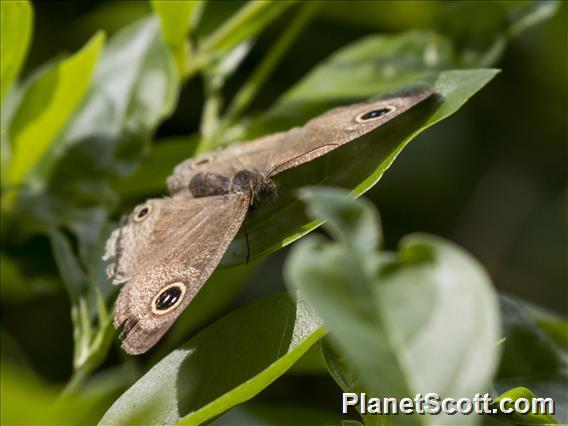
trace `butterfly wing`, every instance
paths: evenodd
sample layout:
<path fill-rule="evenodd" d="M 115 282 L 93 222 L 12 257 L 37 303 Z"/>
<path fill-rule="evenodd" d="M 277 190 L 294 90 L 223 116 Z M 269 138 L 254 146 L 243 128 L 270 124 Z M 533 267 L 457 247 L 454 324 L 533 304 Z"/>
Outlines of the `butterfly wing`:
<path fill-rule="evenodd" d="M 433 94 L 432 88 L 427 90 L 413 91 L 402 95 L 335 108 L 311 120 L 302 128 L 294 129 L 287 134 L 285 139 L 276 147 L 265 167 L 265 173 L 269 176 L 274 176 L 282 172 L 313 160 L 380 127 L 429 97 Z"/>
<path fill-rule="evenodd" d="M 189 183 L 194 176 L 199 173 L 212 173 L 224 176 L 234 176 L 239 170 L 256 170 L 261 172 L 267 168 L 271 158 L 276 150 L 284 141 L 288 132 L 280 132 L 263 137 L 249 142 L 233 144 L 221 150 L 211 152 L 192 158 L 186 160 L 176 166 L 172 175 L 168 177 L 167 182 L 170 194 L 183 193 L 188 193 Z"/>
<path fill-rule="evenodd" d="M 180 229 L 185 231 L 193 228 L 202 220 L 204 216 L 210 213 L 209 208 L 223 203 L 223 199 L 219 198 L 197 199 L 181 196 L 151 199 L 135 207 L 129 215 L 123 217 L 119 227 L 113 231 L 107 242 L 103 260 L 109 261 L 106 271 L 108 277 L 112 279 L 113 284 L 120 284 L 130 280 L 139 270 L 143 265 L 147 265 L 155 260 L 163 251 L 164 247 Z"/>
<path fill-rule="evenodd" d="M 185 161 L 176 166 L 173 175 L 168 178 L 168 186 L 171 194 L 186 191 L 191 180 L 197 173 L 206 172 L 230 176 L 243 169 L 252 169 L 270 177 L 289 169 L 313 160 L 342 145 L 358 138 L 391 120 L 432 95 L 433 89 L 421 89 L 374 101 L 359 103 L 343 107 L 335 108 L 309 121 L 302 127 L 297 127 L 284 132 L 269 135 L 253 141 L 235 144 L 216 152 L 206 154 Z M 364 114 L 371 114 L 366 119 Z M 374 118 L 372 112 L 377 113 Z"/>
<path fill-rule="evenodd" d="M 175 209 L 175 203 L 171 199 L 163 198 L 161 199 L 151 199 L 135 207 L 131 214 L 122 217 L 119 227 L 113 231 L 107 242 L 103 259 L 108 262 L 106 270 L 107 277 L 111 279 L 113 284 L 121 284 L 131 279 L 141 265 L 148 263 L 154 256 L 159 245 L 160 236 L 155 230 L 157 223 L 162 222 L 165 216 L 171 216 Z M 145 210 L 149 211 L 146 215 L 142 215 Z"/>
<path fill-rule="evenodd" d="M 143 353 L 153 346 L 169 328 L 198 292 L 220 261 L 227 248 L 242 224 L 249 205 L 249 194 L 239 193 L 220 196 L 197 198 L 174 197 L 150 201 L 142 206 L 152 204 L 151 212 L 146 214 L 147 219 L 136 221 L 134 216 L 141 211 L 139 206 L 110 243 L 109 256 L 114 254 L 114 276 L 128 281 L 122 289 L 116 302 L 114 322 L 115 327 L 124 326 L 121 335 L 122 347 L 131 354 Z"/>

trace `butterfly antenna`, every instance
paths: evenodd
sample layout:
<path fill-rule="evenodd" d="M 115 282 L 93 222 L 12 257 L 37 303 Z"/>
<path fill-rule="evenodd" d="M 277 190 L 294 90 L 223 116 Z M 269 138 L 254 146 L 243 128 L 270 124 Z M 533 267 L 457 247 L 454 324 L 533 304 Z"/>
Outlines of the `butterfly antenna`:
<path fill-rule="evenodd" d="M 279 173 L 284 170 L 286 170 L 286 168 L 289 164 L 294 162 L 296 160 L 320 149 L 330 146 L 336 146 L 341 145 L 338 143 L 332 143 L 328 144 L 325 144 L 310 150 L 305 153 L 296 156 L 276 166 L 271 170 L 269 172 L 267 175 L 269 177 L 273 176 L 274 174 Z"/>

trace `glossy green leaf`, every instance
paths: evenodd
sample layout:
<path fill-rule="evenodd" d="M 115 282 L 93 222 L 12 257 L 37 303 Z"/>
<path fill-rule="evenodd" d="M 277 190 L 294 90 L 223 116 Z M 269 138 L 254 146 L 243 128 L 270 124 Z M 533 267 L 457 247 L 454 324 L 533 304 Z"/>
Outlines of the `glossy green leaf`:
<path fill-rule="evenodd" d="M 159 23 L 153 18 L 148 18 L 129 25 L 113 36 L 103 54 L 90 92 L 80 110 L 62 137 L 61 143 L 65 146 L 84 144 L 98 144 L 97 148 L 101 154 L 94 159 L 99 163 L 97 167 L 107 173 L 128 174 L 138 164 L 157 125 L 172 112 L 177 101 L 179 82 L 173 59 L 160 34 Z M 83 170 L 72 170 L 73 174 L 81 175 Z M 129 54 L 123 55 L 126 50 Z"/>
<path fill-rule="evenodd" d="M 394 398 L 413 397 L 418 393 L 434 392 L 441 396 L 470 397 L 488 388 L 498 361 L 499 316 L 496 295 L 484 270 L 474 259 L 456 245 L 433 236 L 416 234 L 403 238 L 398 253 L 378 252 L 374 250 L 356 251 L 340 241 L 331 242 L 317 237 L 307 238 L 296 246 L 291 253 L 285 268 L 287 284 L 317 310 L 330 332 L 329 337 L 340 353 L 346 356 L 364 388 L 372 395 L 387 395 Z M 480 419 L 469 416 L 397 416 L 395 422 L 402 424 L 474 424 Z M 302 191 L 302 198 L 317 211 L 313 206 L 329 202 L 331 193 L 348 199 L 348 193 L 335 189 L 314 189 Z M 342 203 L 338 203 L 337 214 L 328 216 L 324 226 L 331 234 L 333 228 L 343 226 Z M 364 202 L 352 200 L 359 209 L 371 209 Z M 359 221 L 361 216 L 352 216 L 353 221 Z"/>
<path fill-rule="evenodd" d="M 512 415 L 504 415 L 504 421 L 515 424 L 546 425 L 555 424 L 559 423 L 552 416 L 543 412 L 535 413 L 520 414 L 513 411 Z M 494 401 L 495 408 L 505 397 L 511 400 L 513 400 L 506 405 L 506 408 L 514 410 L 514 402 L 521 398 L 530 401 L 536 396 L 528 388 L 518 387 L 509 390 L 498 396 Z"/>
<path fill-rule="evenodd" d="M 303 303 L 294 304 L 286 295 L 278 295 L 261 300 L 232 312 L 203 331 L 167 356 L 157 364 L 117 400 L 101 420 L 99 424 L 132 424 L 141 419 L 146 423 L 176 423 L 198 425 L 217 416 L 232 407 L 253 397 L 282 374 L 310 348 L 324 333 L 317 318 Z"/>
<path fill-rule="evenodd" d="M 65 126 L 86 94 L 91 82 L 91 77 L 97 63 L 104 41 L 103 33 L 97 33 L 79 52 L 67 59 L 51 67 L 29 86 L 25 93 L 11 124 L 9 129 L 12 151 L 7 178 L 9 184 L 18 185 L 24 181 L 32 168 L 37 166 Z"/>
<path fill-rule="evenodd" d="M 0 101 L 4 100 L 4 97 L 18 76 L 25 59 L 30 43 L 33 31 L 33 10 L 31 4 L 27 1 L 5 1 L 0 3 L 0 32 L 1 48 L 2 54 L 0 64 L 0 78 L 1 82 L 0 95 Z"/>
<path fill-rule="evenodd" d="M 188 65 L 187 63 L 189 55 L 189 42 L 188 38 L 190 33 L 197 22 L 203 3 L 200 1 L 192 0 L 188 1 L 184 0 L 171 1 L 159 0 L 151 0 L 151 5 L 155 14 L 159 17 L 163 35 L 175 58 L 180 75 L 183 75 Z"/>
<path fill-rule="evenodd" d="M 249 213 L 243 227 L 246 231 L 239 234 L 227 251 L 223 261 L 225 265 L 245 262 L 248 256 L 252 258 L 271 252 L 294 241 L 317 227 L 320 223 L 308 219 L 294 194 L 294 190 L 307 185 L 317 185 L 322 184 L 350 189 L 355 196 L 361 195 L 375 185 L 408 143 L 421 132 L 457 111 L 466 101 L 490 81 L 499 71 L 482 69 L 480 70 L 448 71 L 440 73 L 432 84 L 436 92 L 435 96 L 364 137 L 351 142 L 308 164 L 288 171 L 276 177 L 275 181 L 279 187 L 279 200 Z"/>
<path fill-rule="evenodd" d="M 314 345 L 302 358 L 295 363 L 293 367 L 289 370 L 288 374 L 296 376 L 313 376 L 313 377 L 325 375 L 327 370 L 319 345 Z"/>
<path fill-rule="evenodd" d="M 568 396 L 566 392 L 566 384 L 568 380 L 568 361 L 566 356 L 548 335 L 543 332 L 526 307 L 518 301 L 508 297 L 502 296 L 500 300 L 504 329 L 503 352 L 497 376 L 494 385 L 496 394 L 500 394 L 516 387 L 526 387 L 539 397 L 554 399 L 556 409 L 555 418 L 561 423 L 568 423 Z"/>

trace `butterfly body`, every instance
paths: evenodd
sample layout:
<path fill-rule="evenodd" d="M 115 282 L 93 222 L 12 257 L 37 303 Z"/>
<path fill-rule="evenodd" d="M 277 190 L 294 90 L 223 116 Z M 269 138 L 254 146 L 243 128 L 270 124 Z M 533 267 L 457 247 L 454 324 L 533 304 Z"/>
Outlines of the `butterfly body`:
<path fill-rule="evenodd" d="M 114 231 L 107 242 L 104 259 L 110 261 L 106 273 L 115 285 L 127 282 L 122 288 L 115 307 L 114 325 L 123 327 L 120 335 L 123 349 L 132 354 L 143 353 L 153 346 L 171 326 L 208 279 L 239 230 L 251 206 L 255 208 L 276 197 L 278 192 L 273 178 L 283 172 L 309 162 L 373 130 L 427 98 L 434 92 L 430 88 L 333 109 L 309 121 L 303 126 L 266 136 L 250 142 L 234 144 L 222 150 L 206 154 L 180 162 L 167 181 L 170 196 L 160 199 L 152 199 L 136 207 L 132 213 L 123 219 L 119 228 Z"/>
<path fill-rule="evenodd" d="M 215 173 L 209 172 L 197 172 L 191 179 L 188 185 L 188 190 L 193 197 L 197 198 L 234 193 L 245 193 L 249 194 L 251 202 L 259 203 L 265 200 L 270 200 L 275 198 L 277 194 L 276 186 L 270 178 L 255 170 L 242 169 L 236 172 L 233 176 L 229 177 Z"/>

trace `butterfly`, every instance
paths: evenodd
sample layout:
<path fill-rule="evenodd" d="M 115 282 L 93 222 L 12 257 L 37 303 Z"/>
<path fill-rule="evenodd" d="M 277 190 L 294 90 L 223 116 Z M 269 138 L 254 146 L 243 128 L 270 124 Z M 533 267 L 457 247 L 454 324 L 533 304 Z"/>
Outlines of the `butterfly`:
<path fill-rule="evenodd" d="M 107 242 L 103 259 L 108 261 L 107 274 L 114 284 L 126 283 L 121 289 L 115 305 L 114 324 L 116 328 L 122 326 L 120 337 L 123 349 L 130 354 L 142 354 L 158 342 L 200 290 L 219 263 L 229 245 L 239 230 L 251 206 L 258 206 L 278 196 L 278 189 L 273 178 L 283 172 L 309 162 L 378 128 L 432 95 L 433 90 L 428 88 L 410 91 L 372 101 L 335 108 L 307 122 L 304 126 L 273 134 L 248 142 L 236 143 L 224 149 L 185 160 L 175 167 L 173 173 L 167 180 L 169 196 L 157 199 L 151 199 L 135 207 L 132 213 L 124 217 L 118 229 L 114 230 Z"/>

